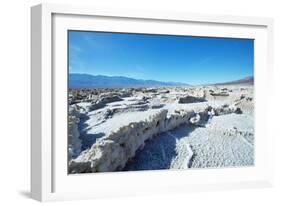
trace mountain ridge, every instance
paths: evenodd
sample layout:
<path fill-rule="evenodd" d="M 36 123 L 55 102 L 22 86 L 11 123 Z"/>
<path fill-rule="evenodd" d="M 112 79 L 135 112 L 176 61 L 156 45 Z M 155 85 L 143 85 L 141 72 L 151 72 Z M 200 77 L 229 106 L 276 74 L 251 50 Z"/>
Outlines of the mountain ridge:
<path fill-rule="evenodd" d="M 69 87 L 72 88 L 106 88 L 104 87 L 116 88 L 121 87 L 119 88 L 134 87 L 146 87 L 150 86 L 152 87 L 169 86 L 192 86 L 190 85 L 185 83 L 175 82 L 167 82 L 152 80 L 148 80 L 138 79 L 121 76 L 111 76 L 99 75 L 95 75 L 76 73 L 70 73 L 69 76 Z"/>
<path fill-rule="evenodd" d="M 225 82 L 213 84 L 216 85 L 231 85 L 240 84 L 253 85 L 254 83 L 254 77 L 252 76 L 248 76 L 244 77 L 244 78 L 232 81 Z"/>
<path fill-rule="evenodd" d="M 115 76 L 95 75 L 79 73 L 70 73 L 69 76 L 69 88 L 117 88 L 140 87 L 157 87 L 168 86 L 166 87 L 173 86 L 193 86 L 187 83 L 175 82 L 170 81 L 168 82 L 154 80 L 150 80 L 138 79 L 122 76 Z M 247 76 L 242 79 L 235 80 L 231 81 L 217 83 L 211 84 L 206 84 L 209 85 L 231 85 L 240 84 L 253 85 L 254 83 L 254 77 L 252 76 Z"/>

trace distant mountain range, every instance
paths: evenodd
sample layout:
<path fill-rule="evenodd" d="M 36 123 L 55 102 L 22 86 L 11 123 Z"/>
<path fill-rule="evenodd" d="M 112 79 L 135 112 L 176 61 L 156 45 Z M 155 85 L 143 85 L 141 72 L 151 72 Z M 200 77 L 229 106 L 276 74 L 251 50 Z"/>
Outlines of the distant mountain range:
<path fill-rule="evenodd" d="M 153 80 L 146 80 L 130 78 L 122 76 L 114 76 L 94 75 L 74 73 L 70 73 L 72 74 L 69 74 L 69 88 L 117 88 L 140 87 L 146 87 L 179 86 L 192 86 L 189 84 L 177 82 L 165 82 Z M 249 76 L 242 79 L 233 81 L 218 83 L 212 85 L 234 85 L 239 84 L 248 85 L 252 85 L 254 84 L 254 80 L 253 76 Z"/>
<path fill-rule="evenodd" d="M 242 79 L 233 81 L 232 81 L 221 83 L 214 84 L 217 85 L 234 85 L 238 84 L 247 85 L 253 85 L 254 83 L 254 78 L 253 76 L 249 76 Z"/>
<path fill-rule="evenodd" d="M 73 73 L 69 74 L 69 87 L 72 88 L 108 88 L 108 87 L 112 88 L 116 88 L 137 87 L 150 87 L 171 86 L 189 86 L 191 85 L 183 83 L 175 82 L 166 82 L 151 80 L 147 80 L 137 79 L 120 76 L 110 76 L 96 75 L 82 74 L 76 73 Z"/>

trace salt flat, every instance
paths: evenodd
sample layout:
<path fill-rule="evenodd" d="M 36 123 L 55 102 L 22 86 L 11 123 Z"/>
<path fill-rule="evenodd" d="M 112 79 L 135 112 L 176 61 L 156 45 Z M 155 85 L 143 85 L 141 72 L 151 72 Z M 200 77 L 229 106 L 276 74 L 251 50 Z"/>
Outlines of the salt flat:
<path fill-rule="evenodd" d="M 228 114 L 228 115 L 213 117 L 206 125 L 206 127 L 197 127 L 184 124 L 173 130 L 159 135 L 149 142 L 143 150 L 139 151 L 133 161 L 129 162 L 126 167 L 127 170 L 161 169 L 167 169 L 165 168 L 176 169 L 199 168 L 213 167 L 212 168 L 222 167 L 249 166 L 254 164 L 254 147 L 253 142 L 249 142 L 243 135 L 239 135 L 237 131 L 249 132 L 249 135 L 253 135 L 252 130 L 253 119 L 249 120 L 247 115 Z"/>
<path fill-rule="evenodd" d="M 98 172 L 129 170 L 178 169 L 250 166 L 254 164 L 254 102 L 252 85 L 221 85 L 219 86 L 178 87 L 109 89 L 75 90 L 71 91 L 70 100 L 70 117 L 74 117 L 69 122 L 70 133 L 69 140 L 69 173 Z"/>

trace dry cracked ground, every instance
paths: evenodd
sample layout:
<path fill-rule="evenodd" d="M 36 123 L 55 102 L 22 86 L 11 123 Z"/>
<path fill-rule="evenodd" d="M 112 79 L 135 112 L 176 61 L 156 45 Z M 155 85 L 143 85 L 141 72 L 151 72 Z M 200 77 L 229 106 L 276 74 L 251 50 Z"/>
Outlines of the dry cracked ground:
<path fill-rule="evenodd" d="M 69 161 L 69 174 L 79 173 L 125 171 L 169 169 L 208 168 L 247 166 L 254 165 L 254 120 L 253 116 L 254 110 L 253 85 L 239 85 L 202 86 L 192 87 L 132 88 L 118 89 L 71 89 L 69 93 L 69 135 L 68 139 Z"/>

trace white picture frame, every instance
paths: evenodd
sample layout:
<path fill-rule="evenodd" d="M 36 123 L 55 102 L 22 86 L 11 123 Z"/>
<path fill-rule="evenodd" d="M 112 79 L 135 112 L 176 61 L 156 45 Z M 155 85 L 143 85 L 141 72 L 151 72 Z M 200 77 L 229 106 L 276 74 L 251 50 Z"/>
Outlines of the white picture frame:
<path fill-rule="evenodd" d="M 50 4 L 41 4 L 31 8 L 31 57 L 31 92 L 32 96 L 31 103 L 31 196 L 36 200 L 45 201 L 106 197 L 141 194 L 182 192 L 195 191 L 205 191 L 217 189 L 232 189 L 258 187 L 271 187 L 273 180 L 273 138 L 266 121 L 268 117 L 266 109 L 270 107 L 270 95 L 271 81 L 273 74 L 273 20 L 269 18 L 193 14 L 185 13 L 137 11 L 103 8 L 96 8 L 77 6 Z M 67 77 L 65 64 L 67 56 L 65 36 L 67 29 L 96 30 L 143 33 L 176 34 L 186 34 L 202 36 L 233 37 L 248 37 L 256 39 L 255 56 L 255 91 L 256 101 L 255 126 L 258 137 L 255 150 L 257 160 L 254 167 L 246 168 L 233 168 L 184 171 L 150 171 L 140 172 L 73 175 L 69 176 L 66 171 L 67 150 L 65 146 L 67 138 L 65 134 L 67 129 L 65 116 L 66 86 Z M 263 98 L 265 93 L 269 98 Z M 155 29 L 154 24 L 160 25 Z M 264 127 L 259 126 L 265 122 Z M 116 26 L 116 21 L 121 23 Z"/>

